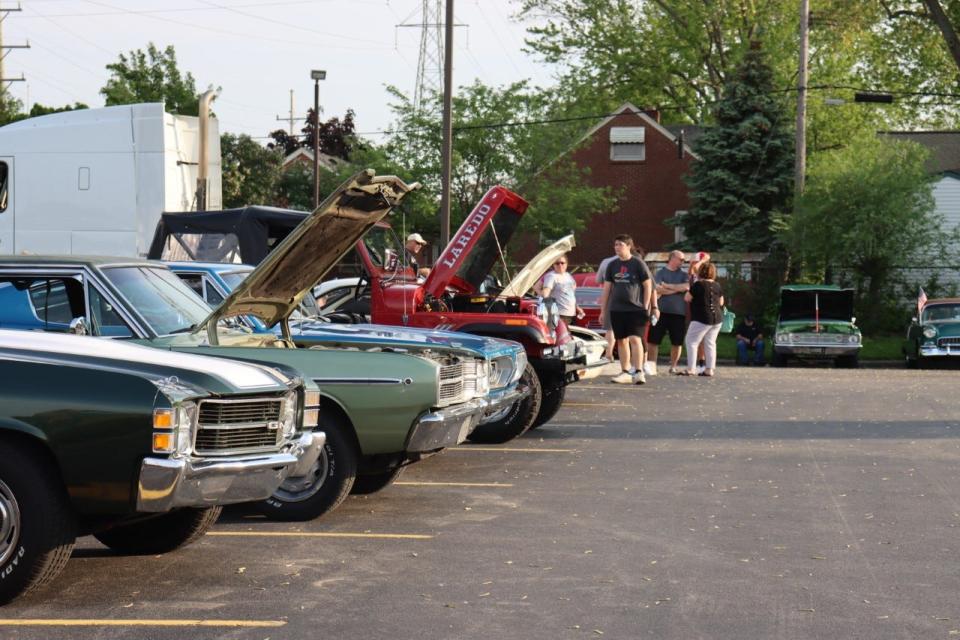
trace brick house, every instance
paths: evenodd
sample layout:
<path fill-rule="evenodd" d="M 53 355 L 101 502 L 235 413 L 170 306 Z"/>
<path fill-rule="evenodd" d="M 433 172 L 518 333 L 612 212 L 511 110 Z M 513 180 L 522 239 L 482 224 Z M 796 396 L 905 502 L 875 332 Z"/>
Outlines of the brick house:
<path fill-rule="evenodd" d="M 576 236 L 577 246 L 571 254 L 571 264 L 596 264 L 613 253 L 612 240 L 616 234 L 627 233 L 647 251 L 659 251 L 679 239 L 676 229 L 664 223 L 689 207 L 688 188 L 683 178 L 691 169 L 692 162 L 699 159 L 691 150 L 686 136 L 681 159 L 679 149 L 678 136 L 660 124 L 658 112 L 646 112 L 627 102 L 613 112 L 617 115 L 608 117 L 590 129 L 567 154 L 577 165 L 591 169 L 585 181 L 596 187 L 608 186 L 623 190 L 619 206 L 613 211 L 595 215 Z"/>

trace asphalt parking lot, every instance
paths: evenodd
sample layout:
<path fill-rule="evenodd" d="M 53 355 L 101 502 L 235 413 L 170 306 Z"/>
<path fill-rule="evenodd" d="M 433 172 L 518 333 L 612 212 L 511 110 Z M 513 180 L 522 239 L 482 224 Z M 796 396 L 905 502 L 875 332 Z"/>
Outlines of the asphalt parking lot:
<path fill-rule="evenodd" d="M 958 371 L 721 368 L 716 379 L 658 376 L 642 387 L 619 387 L 603 379 L 569 388 L 566 404 L 553 422 L 509 444 L 491 447 L 462 446 L 415 465 L 379 495 L 352 498 L 324 520 L 295 524 L 266 522 L 235 508 L 200 543 L 168 556 L 118 557 L 89 537 L 81 540 L 64 574 L 52 586 L 0 610 L 0 637 L 5 639 L 400 638 L 931 638 L 960 636 L 960 471 Z"/>

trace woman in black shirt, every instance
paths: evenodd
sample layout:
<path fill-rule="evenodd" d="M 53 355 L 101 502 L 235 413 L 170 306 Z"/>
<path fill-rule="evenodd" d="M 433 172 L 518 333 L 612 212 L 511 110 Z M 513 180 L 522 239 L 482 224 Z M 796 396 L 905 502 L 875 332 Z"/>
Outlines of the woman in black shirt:
<path fill-rule="evenodd" d="M 699 345 L 703 343 L 706 362 L 704 371 L 701 375 L 709 377 L 714 375 L 716 363 L 716 341 L 722 324 L 724 299 L 720 285 L 716 281 L 716 266 L 708 262 L 701 265 L 698 271 L 698 279 L 685 295 L 685 300 L 690 303 L 691 322 L 687 330 L 685 341 L 687 352 L 688 368 L 682 375 L 696 375 L 696 356 Z"/>

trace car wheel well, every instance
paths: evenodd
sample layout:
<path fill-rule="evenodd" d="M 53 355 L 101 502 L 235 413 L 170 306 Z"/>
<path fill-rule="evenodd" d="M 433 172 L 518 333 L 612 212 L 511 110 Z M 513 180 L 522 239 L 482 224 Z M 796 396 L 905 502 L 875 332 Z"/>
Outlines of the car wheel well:
<path fill-rule="evenodd" d="M 47 443 L 32 434 L 17 430 L 0 427 L 0 442 L 7 442 L 13 444 L 11 445 L 32 449 L 36 454 L 44 457 L 50 464 L 50 468 L 55 471 L 62 484 L 64 485 L 59 462 Z"/>
<path fill-rule="evenodd" d="M 338 421 L 342 424 L 349 425 L 349 429 L 346 429 L 348 437 L 359 456 L 363 457 L 363 451 L 360 445 L 355 426 L 346 411 L 337 400 L 329 396 L 321 395 L 320 411 L 332 413 L 338 415 Z"/>

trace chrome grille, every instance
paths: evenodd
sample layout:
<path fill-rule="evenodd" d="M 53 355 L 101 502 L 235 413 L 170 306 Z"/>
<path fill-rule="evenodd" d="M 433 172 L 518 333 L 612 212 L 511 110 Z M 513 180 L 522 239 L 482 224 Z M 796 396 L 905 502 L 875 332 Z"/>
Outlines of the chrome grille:
<path fill-rule="evenodd" d="M 228 401 L 208 400 L 201 401 L 198 408 L 198 427 L 194 450 L 199 455 L 223 455 L 254 452 L 275 449 L 282 437 L 280 426 L 282 407 L 282 399 L 255 399 L 250 400 L 232 400 Z"/>
<path fill-rule="evenodd" d="M 462 401 L 464 394 L 465 387 L 464 380 L 464 363 L 458 361 L 458 363 L 441 366 L 440 371 L 440 383 L 438 400 L 440 405 L 444 406 Z"/>
<path fill-rule="evenodd" d="M 943 338 L 939 338 L 937 343 L 939 347 L 956 346 L 960 346 L 960 337 L 945 337 Z"/>

